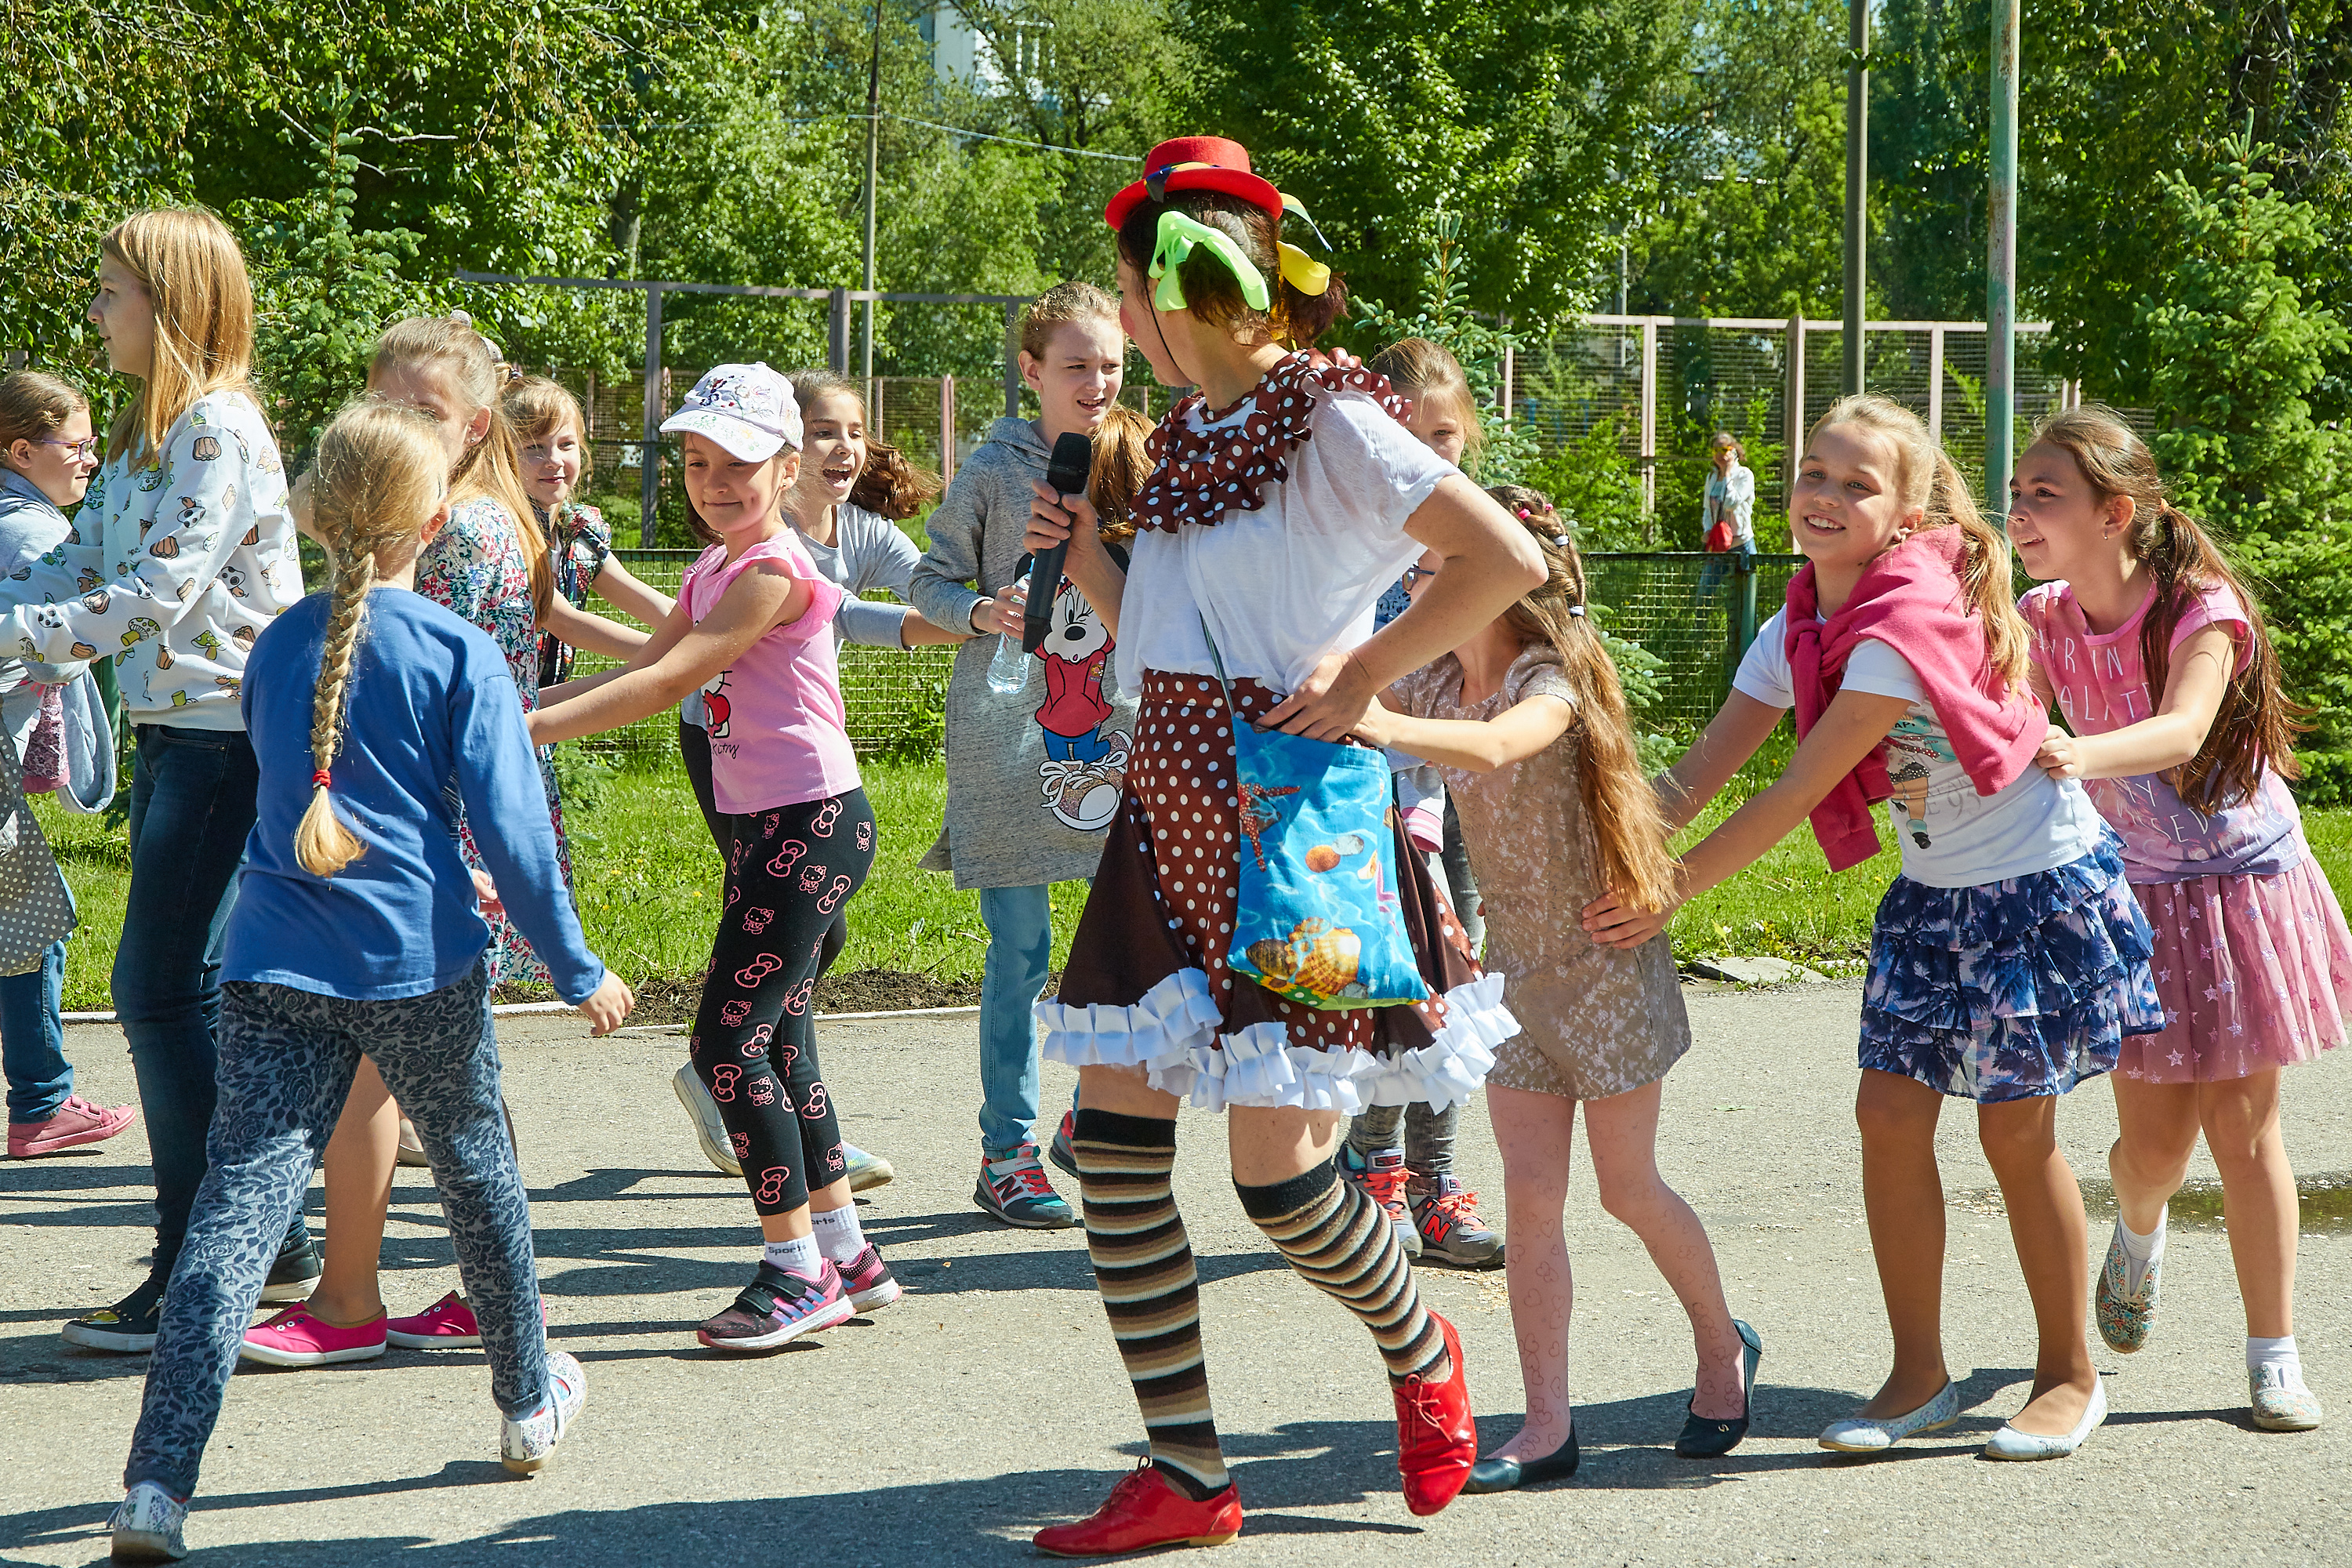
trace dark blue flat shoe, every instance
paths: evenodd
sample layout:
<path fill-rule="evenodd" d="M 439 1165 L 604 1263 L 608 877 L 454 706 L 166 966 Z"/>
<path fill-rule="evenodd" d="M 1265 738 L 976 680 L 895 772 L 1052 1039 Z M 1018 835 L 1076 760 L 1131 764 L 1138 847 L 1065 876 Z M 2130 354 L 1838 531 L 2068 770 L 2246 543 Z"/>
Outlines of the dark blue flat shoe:
<path fill-rule="evenodd" d="M 1579 1467 L 1580 1452 L 1574 1426 L 1563 1446 L 1549 1456 L 1524 1461 L 1507 1458 L 1483 1459 L 1475 1463 L 1463 1490 L 1466 1493 L 1501 1492 L 1572 1477 Z"/>
<path fill-rule="evenodd" d="M 1675 1453 L 1682 1458 L 1710 1458 L 1727 1455 L 1745 1438 L 1754 1409 L 1756 1374 L 1762 1352 L 1759 1335 L 1747 1321 L 1735 1319 L 1734 1327 L 1742 1342 L 1743 1385 L 1746 1401 L 1742 1415 L 1732 1419 L 1703 1418 L 1691 1412 L 1675 1443 Z"/>

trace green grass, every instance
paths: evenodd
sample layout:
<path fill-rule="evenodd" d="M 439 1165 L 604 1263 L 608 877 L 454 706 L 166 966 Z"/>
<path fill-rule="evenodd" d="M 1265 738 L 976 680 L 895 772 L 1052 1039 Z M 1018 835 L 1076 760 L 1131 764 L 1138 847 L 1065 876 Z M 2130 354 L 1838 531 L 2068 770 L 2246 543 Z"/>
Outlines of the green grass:
<path fill-rule="evenodd" d="M 705 964 L 719 893 L 719 867 L 682 771 L 673 767 L 620 773 L 595 804 L 566 811 L 582 915 L 591 944 L 632 980 L 690 980 Z M 862 772 L 880 825 L 880 846 L 872 876 L 851 905 L 851 939 L 836 973 L 868 968 L 926 973 L 948 981 L 978 976 L 987 943 L 975 893 L 955 891 L 950 878 L 917 868 L 940 825 L 946 782 L 940 765 L 868 762 Z M 1765 954 L 1832 965 L 1862 958 L 1876 903 L 1900 865 L 1893 847 L 1850 872 L 1831 875 L 1809 830 L 1801 827 L 1745 873 L 1685 907 L 1673 930 L 1676 955 Z M 66 816 L 38 796 L 34 806 L 77 895 L 84 925 L 68 950 L 65 1005 L 71 1010 L 103 1010 L 129 877 L 123 830 L 97 818 Z M 2306 836 L 2331 881 L 2352 868 L 2352 808 L 2305 812 Z M 1055 888 L 1055 966 L 1061 965 L 1084 900 L 1085 885 L 1072 882 Z M 1685 842 L 1722 820 L 1746 794 L 1738 784 L 1692 828 Z"/>

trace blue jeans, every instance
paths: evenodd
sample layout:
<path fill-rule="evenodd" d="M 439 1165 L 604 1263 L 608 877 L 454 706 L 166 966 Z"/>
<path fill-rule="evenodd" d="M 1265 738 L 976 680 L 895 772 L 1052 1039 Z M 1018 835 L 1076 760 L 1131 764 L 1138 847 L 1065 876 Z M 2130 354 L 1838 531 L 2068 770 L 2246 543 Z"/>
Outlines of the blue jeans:
<path fill-rule="evenodd" d="M 73 1068 L 62 1051 L 61 1004 L 65 946 L 62 940 L 48 947 L 39 966 L 25 974 L 0 977 L 0 1073 L 5 1073 L 8 1119 L 11 1122 L 37 1122 L 52 1117 L 73 1090 Z"/>
<path fill-rule="evenodd" d="M 981 914 L 990 938 L 985 958 L 980 1012 L 982 1106 L 979 1116 L 984 1152 L 993 1159 L 1033 1141 L 1037 1116 L 1040 1050 L 1033 1008 L 1047 982 L 1053 938 L 1048 885 L 980 889 Z"/>
<path fill-rule="evenodd" d="M 215 1106 L 215 1035 L 220 1006 L 219 942 L 235 900 L 235 879 L 255 818 L 258 765 L 244 731 L 225 731 L 139 724 L 129 809 L 131 870 L 122 936 L 111 974 L 111 997 L 131 1053 L 156 1185 L 158 1220 L 153 1268 L 165 1276 L 176 1259 L 206 1162 L 205 1142 Z"/>
<path fill-rule="evenodd" d="M 171 1279 L 124 1482 L 157 1481 L 175 1496 L 191 1495 L 244 1336 L 289 1216 L 299 1225 L 309 1175 L 334 1129 L 363 1052 L 414 1122 L 435 1174 L 464 1289 L 481 1327 L 495 1402 L 506 1416 L 529 1415 L 547 1400 L 546 1352 L 526 1194 L 500 1110 L 499 1059 L 484 969 L 425 996 L 383 1001 L 351 1001 L 262 983 L 232 984 L 218 1049 L 220 1116 L 209 1133 L 211 1164 L 197 1195 L 188 1243 Z"/>

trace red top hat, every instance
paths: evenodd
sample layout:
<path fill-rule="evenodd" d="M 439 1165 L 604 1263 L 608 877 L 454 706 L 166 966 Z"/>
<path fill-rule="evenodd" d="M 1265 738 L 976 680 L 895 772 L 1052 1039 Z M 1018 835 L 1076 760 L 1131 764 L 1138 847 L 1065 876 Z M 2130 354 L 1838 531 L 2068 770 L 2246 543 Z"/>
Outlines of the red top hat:
<path fill-rule="evenodd" d="M 1204 136 L 1171 139 L 1156 145 L 1145 158 L 1145 176 L 1120 190 L 1105 207 L 1106 221 L 1116 231 L 1138 203 L 1148 197 L 1161 200 L 1166 193 L 1202 189 L 1219 191 L 1255 204 L 1278 221 L 1284 214 L 1283 196 L 1271 183 L 1251 172 L 1250 155 L 1241 144 L 1224 138 Z"/>

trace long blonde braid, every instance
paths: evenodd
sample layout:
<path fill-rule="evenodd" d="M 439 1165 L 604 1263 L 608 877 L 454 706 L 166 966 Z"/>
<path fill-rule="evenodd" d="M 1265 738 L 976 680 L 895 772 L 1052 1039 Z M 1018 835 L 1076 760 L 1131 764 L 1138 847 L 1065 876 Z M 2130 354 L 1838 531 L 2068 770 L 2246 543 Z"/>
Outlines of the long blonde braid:
<path fill-rule="evenodd" d="M 313 763 L 311 800 L 294 835 L 296 857 L 304 868 L 320 877 L 333 877 L 363 853 L 365 846 L 334 810 L 330 774 L 341 745 L 352 671 L 368 594 L 377 578 L 377 551 L 417 535 L 443 501 L 445 459 L 430 417 L 414 410 L 366 399 L 346 405 L 320 436 L 314 481 L 314 516 L 332 554 L 333 597 L 314 689 L 310 748 Z"/>

